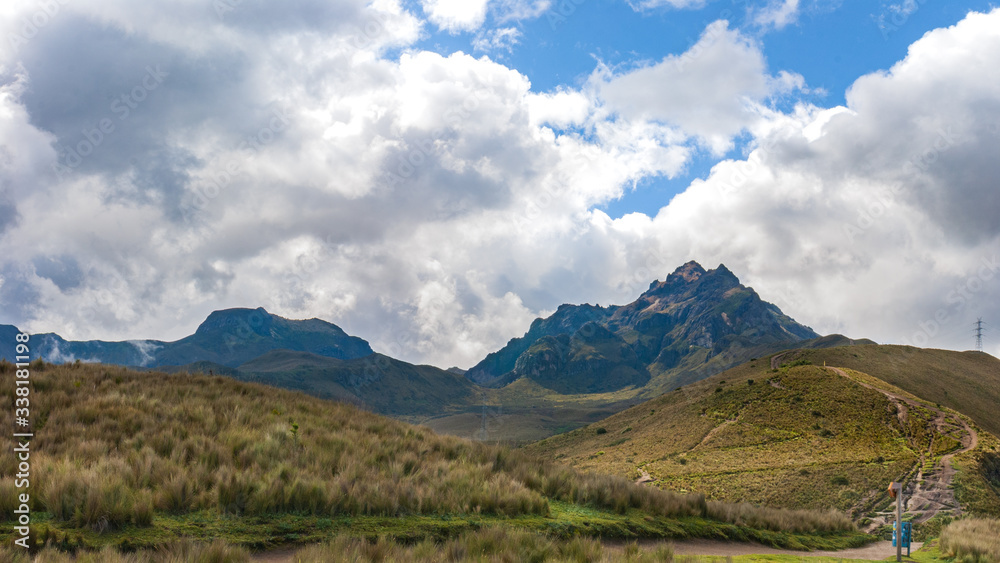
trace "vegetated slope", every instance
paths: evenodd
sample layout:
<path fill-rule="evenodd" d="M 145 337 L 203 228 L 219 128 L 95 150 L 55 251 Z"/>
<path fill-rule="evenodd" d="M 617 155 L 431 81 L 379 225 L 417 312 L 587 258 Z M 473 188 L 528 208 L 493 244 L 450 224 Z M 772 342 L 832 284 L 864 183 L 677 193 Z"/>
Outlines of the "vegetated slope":
<path fill-rule="evenodd" d="M 613 392 L 565 394 L 547 388 L 530 378 L 521 378 L 498 389 L 482 388 L 483 402 L 465 408 L 457 407 L 452 411 L 417 420 L 438 432 L 493 441 L 501 441 L 523 445 L 590 424 L 643 402 L 644 397 L 661 395 L 651 386 L 620 389 Z M 838 334 L 795 343 L 799 347 L 818 348 L 872 343 L 870 340 L 853 340 Z M 719 356 L 688 373 L 692 379 L 698 381 L 723 370 L 727 363 L 718 362 Z M 675 379 L 670 388 L 680 386 Z"/>
<path fill-rule="evenodd" d="M 801 358 L 820 365 L 825 361 L 828 365 L 845 367 L 864 372 L 925 399 L 954 409 L 970 417 L 980 426 L 996 436 L 1000 436 L 1000 360 L 988 354 L 972 351 L 960 352 L 889 345 L 864 345 L 848 348 L 835 348 L 791 352 L 784 357 L 783 362 Z"/>
<path fill-rule="evenodd" d="M 41 358 L 59 363 L 77 360 L 110 364 L 151 367 L 184 365 L 199 362 L 212 362 L 233 368 L 271 350 L 284 349 L 309 352 L 314 354 L 340 359 L 360 358 L 374 353 L 368 343 L 360 338 L 348 335 L 336 325 L 319 319 L 291 320 L 269 313 L 262 308 L 252 309 L 236 308 L 212 312 L 192 335 L 174 342 L 151 340 L 134 340 L 118 342 L 92 341 L 68 341 L 56 334 L 32 334 L 31 359 Z M 13 351 L 0 347 L 0 357 L 13 362 Z M 0 334 L 18 330 L 10 325 L 0 325 Z M 3 342 L 13 342 L 12 338 Z"/>
<path fill-rule="evenodd" d="M 786 316 L 775 306 L 762 300 L 753 289 L 741 285 L 735 275 L 723 266 L 707 271 L 695 262 L 689 262 L 671 274 L 662 282 L 656 281 L 634 302 L 624 306 L 562 305 L 551 317 L 535 320 L 524 337 L 513 339 L 502 349 L 489 355 L 465 374 L 470 379 L 480 384 L 503 386 L 522 378 L 529 379 L 543 387 L 564 394 L 609 392 L 632 387 L 656 393 L 711 375 L 751 357 L 786 348 L 796 343 L 819 337 L 816 333 Z"/>
<path fill-rule="evenodd" d="M 182 374 L 152 374 L 99 365 L 41 366 L 33 365 L 31 502 L 34 523 L 48 526 L 47 536 L 77 544 L 121 543 L 136 547 L 172 541 L 181 536 L 220 537 L 250 545 L 321 539 L 342 532 L 365 536 L 387 533 L 406 538 L 447 535 L 486 525 L 512 525 L 560 535 L 671 536 L 708 535 L 796 546 L 845 545 L 864 541 L 845 516 L 827 512 L 790 513 L 711 503 L 696 495 L 683 496 L 641 487 L 620 478 L 582 473 L 511 450 L 443 436 L 346 405 L 229 378 Z M 9 447 L 0 452 L 0 516 L 0 540 L 13 535 L 14 453 Z M 0 394 L 6 402 L 14 399 L 13 366 L 0 362 Z M 2 424 L 13 424 L 11 408 L 1 414 Z"/>
<path fill-rule="evenodd" d="M 887 503 L 883 491 L 888 482 L 915 475 L 919 468 L 931 469 L 937 457 L 961 449 L 964 435 L 959 424 L 940 425 L 934 404 L 900 405 L 876 389 L 870 389 L 827 368 L 794 362 L 772 371 L 770 358 L 760 358 L 705 380 L 684 387 L 583 428 L 544 440 L 525 448 L 531 453 L 564 461 L 578 468 L 623 475 L 666 489 L 684 492 L 699 491 L 714 499 L 751 502 L 784 507 L 836 507 L 863 518 Z M 991 455 L 997 442 L 992 439 L 974 451 L 958 456 L 965 484 L 958 500 L 980 512 L 1000 511 L 1000 482 L 991 485 L 976 456 Z"/>
<path fill-rule="evenodd" d="M 414 365 L 379 354 L 348 360 L 340 360 L 303 352 L 276 349 L 239 366 L 237 378 L 304 392 L 322 398 L 346 401 L 378 413 L 389 414 L 402 418 L 420 415 L 436 415 L 473 404 L 480 399 L 478 387 L 459 374 L 426 365 Z"/>

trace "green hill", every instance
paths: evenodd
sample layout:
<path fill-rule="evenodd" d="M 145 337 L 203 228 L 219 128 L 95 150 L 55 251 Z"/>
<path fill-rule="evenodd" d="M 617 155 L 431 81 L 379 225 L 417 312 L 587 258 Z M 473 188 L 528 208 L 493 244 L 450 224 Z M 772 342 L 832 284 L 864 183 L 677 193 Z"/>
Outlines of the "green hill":
<path fill-rule="evenodd" d="M 126 549 L 165 544 L 182 538 L 215 539 L 258 548 L 283 543 L 308 543 L 341 536 L 436 540 L 487 527 L 526 531 L 548 537 L 713 537 L 791 547 L 859 545 L 871 539 L 857 532 L 845 515 L 828 512 L 791 512 L 709 502 L 699 495 L 679 495 L 636 485 L 621 478 L 584 473 L 521 452 L 445 436 L 355 408 L 298 393 L 217 376 L 141 372 L 101 365 L 36 365 L 32 377 L 31 507 L 36 540 L 71 549 L 114 544 Z M 9 543 L 13 533 L 15 455 L 10 447 L 0 452 L 0 539 Z M 14 401 L 13 365 L 0 362 L 0 397 Z M 12 425 L 13 409 L 3 409 L 2 423 Z"/>
<path fill-rule="evenodd" d="M 847 348 L 793 351 L 784 356 L 782 362 L 801 358 L 816 364 L 826 363 L 862 371 L 925 399 L 955 409 L 972 418 L 979 426 L 1000 437 L 1000 415 L 997 410 L 1000 405 L 1000 360 L 988 354 L 972 351 L 962 352 L 887 345 L 861 345 Z"/>
<path fill-rule="evenodd" d="M 322 398 L 345 401 L 379 413 L 388 414 L 402 418 L 442 413 L 467 408 L 481 397 L 477 387 L 460 374 L 425 365 L 414 365 L 376 353 L 362 358 L 341 360 L 298 351 L 274 350 L 239 366 L 237 378 L 304 392 Z"/>
<path fill-rule="evenodd" d="M 588 426 L 526 446 L 527 452 L 565 462 L 580 469 L 616 474 L 635 480 L 651 481 L 656 487 L 681 492 L 701 491 L 710 498 L 799 508 L 835 506 L 860 518 L 869 517 L 887 501 L 882 491 L 891 480 L 928 481 L 939 472 L 941 456 L 961 451 L 977 427 L 953 411 L 939 409 L 933 402 L 920 400 L 888 384 L 860 372 L 842 370 L 849 378 L 821 365 L 809 365 L 811 359 L 854 353 L 854 347 L 778 355 L 778 368 L 771 368 L 771 358 L 762 358 L 663 395 Z M 942 490 L 925 495 L 942 501 L 942 506 L 922 509 L 928 513 L 949 512 L 959 504 L 965 509 L 988 514 L 1000 514 L 999 440 L 979 430 L 977 448 L 954 457 L 959 473 L 952 484 L 957 501 Z M 903 398 L 888 397 L 883 390 Z"/>

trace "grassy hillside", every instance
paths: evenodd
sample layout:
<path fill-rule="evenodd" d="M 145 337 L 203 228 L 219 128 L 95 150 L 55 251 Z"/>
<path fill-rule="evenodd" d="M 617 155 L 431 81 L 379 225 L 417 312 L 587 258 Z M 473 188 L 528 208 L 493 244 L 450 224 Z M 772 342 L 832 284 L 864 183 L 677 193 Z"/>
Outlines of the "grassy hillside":
<path fill-rule="evenodd" d="M 753 357 L 763 357 L 783 350 L 786 344 L 770 343 L 747 348 L 734 344 L 726 352 L 710 357 L 707 349 L 687 355 L 674 369 L 653 376 L 649 382 L 641 386 L 631 386 L 612 391 L 574 394 L 565 394 L 546 387 L 531 378 L 520 378 L 498 389 L 478 389 L 488 408 L 482 409 L 483 402 L 475 402 L 468 406 L 456 406 L 448 412 L 433 414 L 424 418 L 411 418 L 437 431 L 460 436 L 519 444 L 527 444 L 590 424 L 679 387 L 702 380 Z M 874 344 L 868 340 L 853 340 L 840 335 L 830 335 L 795 344 L 801 348 L 820 348 Z"/>
<path fill-rule="evenodd" d="M 100 365 L 48 366 L 33 371 L 32 507 L 37 536 L 64 547 L 119 545 L 129 548 L 158 545 L 184 538 L 219 538 L 249 546 L 318 541 L 344 534 L 354 537 L 443 538 L 488 526 L 504 526 L 557 536 L 666 537 L 710 536 L 801 547 L 853 545 L 866 541 L 844 515 L 826 511 L 797 513 L 707 502 L 701 495 L 680 495 L 638 486 L 620 478 L 583 473 L 515 451 L 443 436 L 346 405 L 224 377 L 135 371 Z M 1 540 L 11 540 L 14 491 L 12 447 L 4 447 L 0 456 Z M 2 400 L 13 401 L 12 366 L 0 363 Z M 2 424 L 13 424 L 11 408 L 2 410 Z"/>
<path fill-rule="evenodd" d="M 938 457 L 961 449 L 958 415 L 953 413 L 940 422 L 934 404 L 917 402 L 916 406 L 893 401 L 879 391 L 860 385 L 880 383 L 860 373 L 850 371 L 851 379 L 802 359 L 772 370 L 769 358 L 761 358 L 703 381 L 689 385 L 578 430 L 546 439 L 525 448 L 533 454 L 562 461 L 581 469 L 604 472 L 652 482 L 655 486 L 679 492 L 698 491 L 714 499 L 803 508 L 834 506 L 862 517 L 886 502 L 882 491 L 888 482 L 914 475 L 919 466 L 928 471 Z M 956 494 L 964 505 L 984 514 L 1000 510 L 1000 479 L 990 480 L 988 466 L 999 442 L 982 432 L 979 448 L 955 459 L 960 470 Z"/>
<path fill-rule="evenodd" d="M 1000 436 L 1000 417 L 996 411 L 1000 401 L 1000 360 L 987 354 L 972 351 L 964 352 L 883 345 L 864 345 L 851 347 L 799 351 L 788 354 L 782 361 L 791 361 L 800 357 L 820 366 L 823 362 L 862 371 L 925 399 L 955 409 L 970 417 L 980 426 L 996 436 Z"/>
<path fill-rule="evenodd" d="M 363 358 L 341 360 L 298 351 L 274 350 L 239 366 L 239 379 L 305 392 L 318 397 L 349 402 L 380 413 L 389 414 L 402 418 L 460 410 L 477 402 L 480 397 L 477 386 L 460 374 L 425 365 L 414 365 L 379 354 L 372 354 Z"/>

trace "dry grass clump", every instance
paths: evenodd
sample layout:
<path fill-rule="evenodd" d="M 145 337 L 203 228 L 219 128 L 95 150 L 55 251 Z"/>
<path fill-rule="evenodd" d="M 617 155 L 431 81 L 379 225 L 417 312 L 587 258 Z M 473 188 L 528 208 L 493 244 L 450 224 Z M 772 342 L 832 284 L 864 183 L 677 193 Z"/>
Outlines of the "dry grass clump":
<path fill-rule="evenodd" d="M 384 537 L 372 541 L 344 536 L 337 536 L 328 542 L 300 549 L 291 558 L 296 563 L 387 563 L 391 562 L 422 563 L 504 562 L 515 563 L 606 563 L 623 561 L 633 563 L 669 563 L 675 561 L 671 547 L 663 545 L 653 548 L 643 548 L 633 542 L 622 546 L 604 547 L 598 540 L 578 537 L 562 540 L 531 532 L 492 527 L 466 533 L 450 540 L 440 541 L 429 539 L 413 544 L 400 543 Z M 155 550 L 141 550 L 126 554 L 109 547 L 97 552 L 80 551 L 74 556 L 49 547 L 41 551 L 33 559 L 21 549 L 0 546 L 0 563 L 137 563 L 246 563 L 252 560 L 249 551 L 218 541 L 211 543 L 180 542 Z M 695 557 L 684 557 L 675 560 L 695 563 L 701 559 Z"/>
<path fill-rule="evenodd" d="M 0 562 L 5 563 L 246 563 L 251 560 L 249 551 L 217 540 L 211 543 L 181 542 L 167 545 L 155 550 L 142 550 L 132 553 L 123 553 L 111 547 L 107 547 L 97 552 L 80 551 L 74 555 L 51 548 L 42 549 L 33 559 L 23 549 L 7 547 L 0 548 Z"/>
<path fill-rule="evenodd" d="M 708 506 L 706 515 L 710 518 L 748 527 L 796 533 L 810 533 L 826 531 L 851 531 L 856 529 L 855 523 L 845 514 L 833 509 L 827 511 L 813 510 L 799 510 L 777 509 L 757 506 L 746 503 L 733 504 L 711 501 Z"/>
<path fill-rule="evenodd" d="M 642 549 L 633 543 L 620 550 L 606 548 L 597 540 L 578 537 L 561 541 L 533 533 L 503 528 L 485 528 L 441 543 L 430 540 L 407 546 L 384 539 L 372 541 L 340 536 L 325 544 L 308 547 L 297 552 L 292 559 L 297 563 L 379 562 L 383 561 L 425 563 L 450 562 L 545 562 L 597 563 L 624 561 L 639 563 L 670 562 L 674 560 L 672 550 L 664 545 L 655 549 Z"/>
<path fill-rule="evenodd" d="M 953 522 L 943 529 L 940 538 L 940 551 L 946 556 L 955 558 L 955 562 L 970 563 L 988 563 L 1000 561 L 1000 520 L 992 519 L 979 519 L 973 518 Z"/>

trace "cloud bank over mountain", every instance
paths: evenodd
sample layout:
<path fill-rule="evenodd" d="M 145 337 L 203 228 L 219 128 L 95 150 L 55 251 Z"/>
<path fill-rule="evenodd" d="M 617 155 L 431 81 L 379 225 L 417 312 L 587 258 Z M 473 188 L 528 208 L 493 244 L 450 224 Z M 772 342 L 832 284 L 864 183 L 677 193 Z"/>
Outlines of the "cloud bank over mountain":
<path fill-rule="evenodd" d="M 804 99 L 810 85 L 793 69 L 771 68 L 755 38 L 721 20 L 708 24 L 687 51 L 625 67 L 596 62 L 592 73 L 573 85 L 539 92 L 523 73 L 489 57 L 420 48 L 431 31 L 475 31 L 488 22 L 542 17 L 547 4 L 487 2 L 475 11 L 439 0 L 414 6 L 392 0 L 295 3 L 181 2 L 167 4 L 108 1 L 63 4 L 42 19 L 32 4 L 2 9 L 0 74 L 0 322 L 77 339 L 176 338 L 191 332 L 212 309 L 256 306 L 289 318 L 321 317 L 371 341 L 373 349 L 410 361 L 468 367 L 562 303 L 627 303 L 689 258 L 710 266 L 723 262 L 766 300 L 821 333 L 840 332 L 885 342 L 969 348 L 972 319 L 1000 319 L 1000 202 L 996 180 L 1000 172 L 1000 11 L 971 13 L 956 25 L 927 33 L 891 69 L 858 77 L 841 107 L 820 107 Z M 652 178 L 681 176 L 697 154 L 721 155 L 748 142 L 746 155 L 723 159 L 655 213 L 610 217 L 599 208 Z"/>

